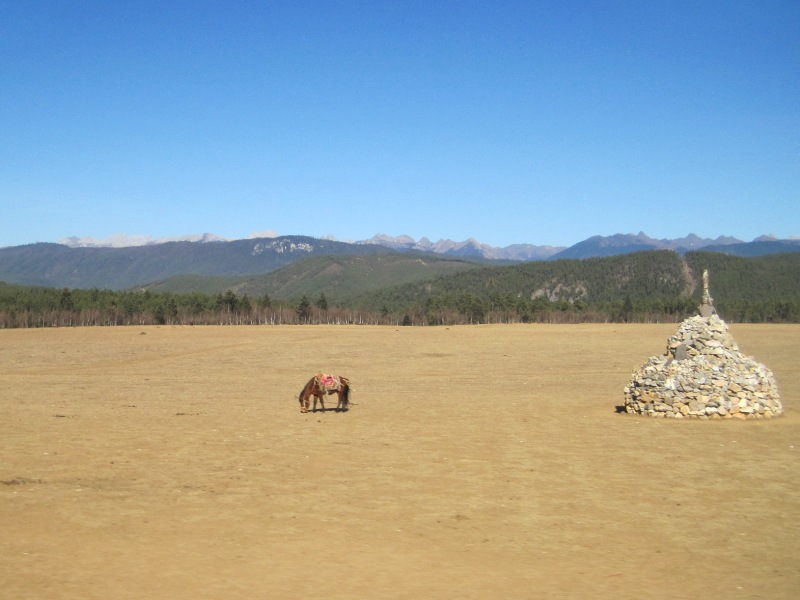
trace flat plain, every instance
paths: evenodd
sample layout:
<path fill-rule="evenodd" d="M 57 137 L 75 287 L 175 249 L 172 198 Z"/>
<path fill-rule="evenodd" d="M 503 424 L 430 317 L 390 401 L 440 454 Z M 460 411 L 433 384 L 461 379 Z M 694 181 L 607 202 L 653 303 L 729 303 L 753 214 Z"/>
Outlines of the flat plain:
<path fill-rule="evenodd" d="M 288 598 L 323 599 L 753 598 L 794 599 L 800 587 L 800 384 L 800 325 L 729 325 L 741 349 L 774 372 L 786 413 L 783 418 L 757 421 L 656 419 L 616 413 L 632 370 L 663 350 L 677 323 L 648 325 L 500 325 L 449 327 L 314 326 L 73 328 L 0 331 L 0 599 L 151 599 Z M 350 377 L 354 389 L 351 410 L 301 413 L 296 397 L 306 380 L 319 370 Z"/>

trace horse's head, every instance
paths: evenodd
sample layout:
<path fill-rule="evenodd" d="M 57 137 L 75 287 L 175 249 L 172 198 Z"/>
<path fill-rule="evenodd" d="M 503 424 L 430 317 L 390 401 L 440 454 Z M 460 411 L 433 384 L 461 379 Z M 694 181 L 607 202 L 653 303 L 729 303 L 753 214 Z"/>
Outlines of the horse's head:
<path fill-rule="evenodd" d="M 301 412 L 307 412 L 309 404 L 312 391 L 312 386 L 314 379 L 312 378 L 301 390 L 298 396 L 299 404 L 300 402 Z"/>

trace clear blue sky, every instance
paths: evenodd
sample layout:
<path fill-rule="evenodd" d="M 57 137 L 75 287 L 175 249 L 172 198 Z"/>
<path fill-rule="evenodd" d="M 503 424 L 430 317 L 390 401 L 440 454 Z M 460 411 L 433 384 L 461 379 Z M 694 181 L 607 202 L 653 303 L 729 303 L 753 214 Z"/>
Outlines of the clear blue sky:
<path fill-rule="evenodd" d="M 654 238 L 731 235 L 747 241 L 767 232 L 782 238 L 800 235 L 800 1 L 468 1 L 160 1 L 0 0 L 0 246 L 59 240 L 69 236 L 102 238 L 121 233 L 159 237 L 208 232 L 235 239 L 263 231 L 360 241 L 378 233 L 460 241 L 472 237 L 497 247 L 517 243 L 571 245 L 595 234 L 644 232 Z"/>

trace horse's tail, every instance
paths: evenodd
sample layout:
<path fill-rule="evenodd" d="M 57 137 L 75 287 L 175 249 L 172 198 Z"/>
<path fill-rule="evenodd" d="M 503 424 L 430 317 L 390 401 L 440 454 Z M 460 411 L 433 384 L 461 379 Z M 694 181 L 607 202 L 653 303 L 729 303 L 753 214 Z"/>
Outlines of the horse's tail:
<path fill-rule="evenodd" d="M 349 399 L 350 389 L 349 380 L 342 378 L 343 387 L 342 392 L 342 399 L 344 407 L 347 408 L 350 403 Z"/>

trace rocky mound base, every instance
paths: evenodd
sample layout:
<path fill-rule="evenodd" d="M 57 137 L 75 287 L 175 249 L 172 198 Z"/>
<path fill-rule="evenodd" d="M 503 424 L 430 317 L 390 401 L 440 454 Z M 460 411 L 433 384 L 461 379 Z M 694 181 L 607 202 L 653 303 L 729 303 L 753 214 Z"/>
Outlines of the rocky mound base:
<path fill-rule="evenodd" d="M 707 419 L 722 418 L 755 419 L 771 418 L 782 415 L 783 410 L 774 376 L 768 368 L 740 352 L 724 321 L 714 314 L 708 317 L 697 316 L 684 320 L 676 334 L 668 338 L 666 355 L 650 357 L 647 362 L 633 373 L 630 383 L 624 390 L 625 400 L 624 408 L 627 413 L 642 414 L 654 417 Z"/>

